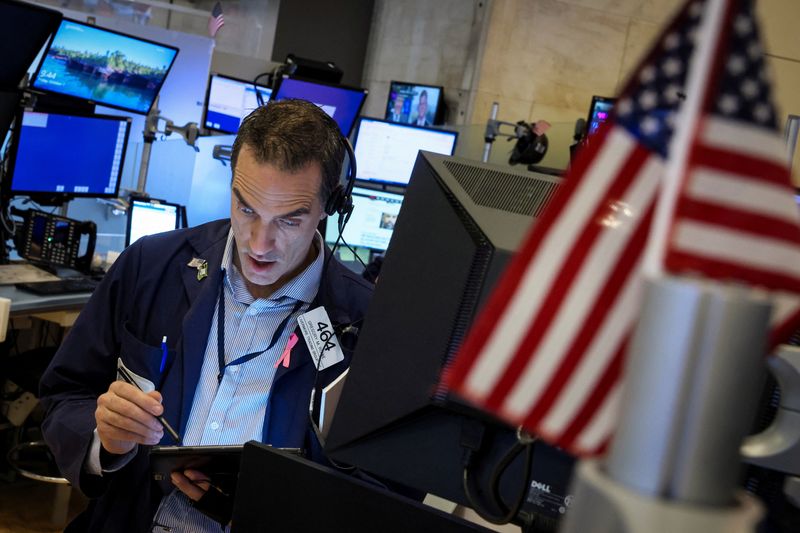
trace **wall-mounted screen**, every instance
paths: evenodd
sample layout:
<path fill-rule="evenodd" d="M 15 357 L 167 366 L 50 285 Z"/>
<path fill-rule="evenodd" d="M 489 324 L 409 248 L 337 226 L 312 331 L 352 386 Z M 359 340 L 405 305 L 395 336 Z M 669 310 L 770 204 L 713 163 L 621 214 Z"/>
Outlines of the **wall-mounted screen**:
<path fill-rule="evenodd" d="M 597 131 L 601 124 L 609 118 L 616 99 L 612 98 L 598 96 L 594 96 L 593 95 L 587 122 L 587 136 L 591 135 Z"/>
<path fill-rule="evenodd" d="M 13 139 L 13 167 L 8 189 L 12 195 L 62 195 L 92 197 L 117 197 L 131 121 L 129 117 L 98 115 L 89 116 L 38 112 L 25 110 L 20 118 L 21 124 Z"/>
<path fill-rule="evenodd" d="M 171 67 L 178 52 L 177 48 L 71 20 L 64 19 L 45 52 L 43 60 L 35 75 L 31 85 L 36 89 L 68 96 L 98 104 L 143 114 L 148 113 Z"/>
<path fill-rule="evenodd" d="M 317 105 L 336 121 L 345 136 L 349 136 L 355 122 L 360 112 L 368 93 L 366 89 L 356 88 L 284 77 L 272 95 L 272 100 L 278 101 L 293 98 L 307 100 Z"/>
<path fill-rule="evenodd" d="M 251 82 L 217 74 L 212 74 L 209 81 L 205 110 L 204 125 L 206 129 L 228 133 L 237 133 L 242 120 L 259 105 L 256 93 L 256 86 Z M 270 98 L 272 90 L 266 86 L 258 85 L 258 90 L 265 104 Z"/>
<path fill-rule="evenodd" d="M 357 166 L 357 179 L 387 184 L 404 185 L 408 184 L 418 153 L 421 150 L 447 155 L 453 154 L 458 136 L 457 132 L 395 123 L 383 120 L 363 117 L 360 121 L 354 144 Z"/>
<path fill-rule="evenodd" d="M 392 122 L 410 124 L 421 126 L 429 126 L 443 123 L 444 108 L 443 101 L 443 88 L 439 86 L 424 85 L 407 82 L 391 81 L 386 111 L 384 119 Z"/>

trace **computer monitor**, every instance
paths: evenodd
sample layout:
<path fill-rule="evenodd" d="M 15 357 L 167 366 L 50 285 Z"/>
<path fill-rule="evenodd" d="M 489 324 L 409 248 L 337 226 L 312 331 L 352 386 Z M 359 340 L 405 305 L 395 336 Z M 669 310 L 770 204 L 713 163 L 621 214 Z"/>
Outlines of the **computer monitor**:
<path fill-rule="evenodd" d="M 474 447 L 471 478 L 480 486 L 516 438 L 514 429 L 451 398 L 439 382 L 504 268 L 559 185 L 560 178 L 421 151 L 418 158 L 367 315 L 360 329 L 352 362 L 329 430 L 325 450 L 334 461 L 357 466 L 368 473 L 469 506 L 463 487 L 463 459 L 470 454 L 461 443 Z M 563 453 L 538 441 L 534 448 L 530 482 L 522 512 L 556 519 L 568 505 L 567 486 L 574 461 Z M 512 502 L 525 472 L 522 457 L 517 457 L 499 483 L 504 502 Z"/>
<path fill-rule="evenodd" d="M 62 14 L 58 11 L 15 0 L 1 0 L 0 5 L 0 55 L 3 65 L 0 69 L 0 90 L 16 89 L 28 69 L 50 36 L 56 31 L 62 19 Z"/>
<path fill-rule="evenodd" d="M 382 252 L 388 248 L 392 234 L 403 199 L 403 195 L 358 187 L 353 187 L 352 194 L 354 209 L 342 235 L 345 242 L 350 246 L 368 248 L 375 251 Z M 329 243 L 335 243 L 338 238 L 338 213 L 327 218 L 326 225 L 325 240 Z"/>
<path fill-rule="evenodd" d="M 180 225 L 181 206 L 161 200 L 148 198 L 131 197 L 128 212 L 128 217 L 126 235 L 126 247 L 144 236 L 177 229 Z"/>
<path fill-rule="evenodd" d="M 68 19 L 64 19 L 45 52 L 43 60 L 34 76 L 31 86 L 36 89 L 75 98 L 92 103 L 143 114 L 148 113 L 178 53 L 177 48 Z"/>
<path fill-rule="evenodd" d="M 357 178 L 361 180 L 396 185 L 407 185 L 419 151 L 423 150 L 446 155 L 452 155 L 455 149 L 458 134 L 454 131 L 426 128 L 394 123 L 384 120 L 361 117 L 354 141 L 354 148 L 357 162 Z"/>
<path fill-rule="evenodd" d="M 278 101 L 286 99 L 302 99 L 310 101 L 321 108 L 336 121 L 345 136 L 349 136 L 356 119 L 360 112 L 368 93 L 366 89 L 296 79 L 285 76 L 280 79 L 278 87 L 273 91 L 271 100 Z"/>
<path fill-rule="evenodd" d="M 587 123 L 587 137 L 595 133 L 602 123 L 608 120 L 612 109 L 617 99 L 598 96 L 593 96 L 590 107 Z"/>
<path fill-rule="evenodd" d="M 256 95 L 256 86 L 251 82 L 218 74 L 212 74 L 210 78 L 207 92 L 204 119 L 204 125 L 206 129 L 227 133 L 237 133 L 242 120 L 259 105 Z M 268 87 L 261 85 L 257 86 L 263 102 L 267 102 L 271 96 L 272 90 Z"/>
<path fill-rule="evenodd" d="M 391 81 L 385 117 L 388 121 L 426 126 L 443 124 L 444 115 L 444 95 L 443 87 L 398 81 Z M 422 118 L 420 114 L 420 102 L 424 102 L 424 112 Z"/>
<path fill-rule="evenodd" d="M 131 117 L 100 115 L 82 115 L 24 110 L 17 119 L 19 125 L 12 140 L 12 169 L 10 179 L 4 186 L 7 193 L 18 196 L 23 195 L 42 198 L 55 197 L 117 197 L 131 123 Z"/>

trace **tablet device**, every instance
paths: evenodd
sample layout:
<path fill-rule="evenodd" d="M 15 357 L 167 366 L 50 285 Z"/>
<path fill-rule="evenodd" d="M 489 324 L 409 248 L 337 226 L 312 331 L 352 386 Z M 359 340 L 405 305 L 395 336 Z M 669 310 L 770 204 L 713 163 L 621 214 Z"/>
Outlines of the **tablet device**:
<path fill-rule="evenodd" d="M 170 492 L 175 488 L 170 479 L 171 472 L 189 469 L 198 470 L 208 476 L 212 484 L 217 487 L 223 492 L 232 495 L 235 490 L 239 472 L 242 445 L 219 445 L 217 446 L 153 446 L 150 451 L 150 465 L 152 479 L 157 482 L 165 494 Z M 300 454 L 302 450 L 291 448 L 279 448 L 279 450 L 290 453 Z"/>

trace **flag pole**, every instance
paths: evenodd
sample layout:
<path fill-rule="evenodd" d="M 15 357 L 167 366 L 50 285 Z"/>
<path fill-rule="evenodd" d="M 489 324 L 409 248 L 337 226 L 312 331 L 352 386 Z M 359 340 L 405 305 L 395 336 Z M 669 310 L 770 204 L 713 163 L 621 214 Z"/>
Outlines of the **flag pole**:
<path fill-rule="evenodd" d="M 689 66 L 686 87 L 686 99 L 681 106 L 675 118 L 675 133 L 670 143 L 660 192 L 654 215 L 653 224 L 643 260 L 643 272 L 645 277 L 656 278 L 663 275 L 665 253 L 676 203 L 687 167 L 689 151 L 697 131 L 701 109 L 705 99 L 705 91 L 713 64 L 716 40 L 719 34 L 725 10 L 728 0 L 707 0 L 706 11 L 695 34 L 696 48 Z"/>

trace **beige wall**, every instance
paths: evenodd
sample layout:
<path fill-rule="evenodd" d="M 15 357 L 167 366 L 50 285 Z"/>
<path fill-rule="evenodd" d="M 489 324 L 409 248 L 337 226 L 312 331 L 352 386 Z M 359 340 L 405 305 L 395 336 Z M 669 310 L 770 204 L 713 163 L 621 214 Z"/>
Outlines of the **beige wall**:
<path fill-rule="evenodd" d="M 682 4 L 682 0 L 493 0 L 489 16 L 488 33 L 479 68 L 475 102 L 468 119 L 471 123 L 483 123 L 488 117 L 492 101 L 499 101 L 503 119 L 545 119 L 553 122 L 572 121 L 586 115 L 592 94 L 614 96 L 661 28 Z M 800 115 L 800 27 L 800 0 L 760 0 L 757 4 L 761 17 L 766 49 L 770 57 L 775 80 L 775 94 L 782 118 L 791 113 Z"/>

